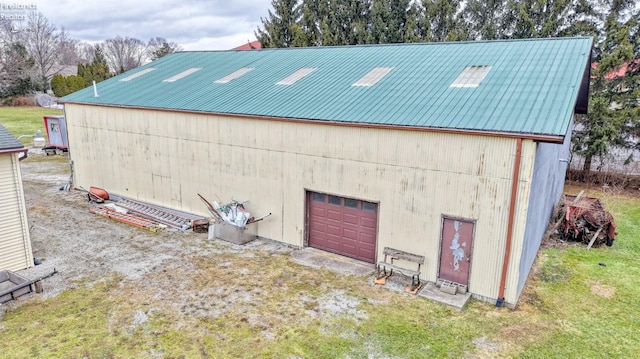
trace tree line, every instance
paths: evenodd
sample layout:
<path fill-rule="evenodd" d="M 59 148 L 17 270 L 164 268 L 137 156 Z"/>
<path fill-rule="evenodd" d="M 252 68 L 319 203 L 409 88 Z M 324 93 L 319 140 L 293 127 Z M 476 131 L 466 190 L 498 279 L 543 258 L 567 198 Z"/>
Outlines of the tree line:
<path fill-rule="evenodd" d="M 584 157 L 583 174 L 588 175 L 594 159 L 598 162 L 596 166 L 604 165 L 613 147 L 640 150 L 640 6 L 633 0 L 320 0 L 272 0 L 270 9 L 254 33 L 264 47 L 292 47 L 427 42 L 488 40 L 580 36 L 592 36 L 594 40 L 589 108 L 589 115 L 577 115 L 572 140 L 572 153 Z M 625 159 L 625 165 L 636 160 L 631 156 Z"/>
<path fill-rule="evenodd" d="M 51 89 L 56 96 L 62 96 L 86 87 L 94 81 L 98 82 L 117 74 L 139 66 L 147 61 L 156 59 L 170 53 L 181 50 L 180 46 L 161 37 L 154 37 L 146 42 L 132 37 L 116 36 L 99 43 L 82 42 L 72 38 L 63 26 L 59 28 L 39 12 L 30 12 L 25 23 L 21 24 L 7 20 L 0 20 L 0 103 L 10 102 L 12 98 L 35 92 L 43 92 Z M 60 72 L 68 66 L 77 67 L 77 75 L 63 76 Z"/>
<path fill-rule="evenodd" d="M 262 19 L 262 26 L 256 30 L 256 36 L 264 47 L 290 47 L 346 45 L 440 41 L 483 40 L 591 35 L 597 31 L 600 20 L 599 6 L 594 1 L 582 0 L 426 0 L 419 1 L 405 0 L 273 0 L 267 17 Z"/>

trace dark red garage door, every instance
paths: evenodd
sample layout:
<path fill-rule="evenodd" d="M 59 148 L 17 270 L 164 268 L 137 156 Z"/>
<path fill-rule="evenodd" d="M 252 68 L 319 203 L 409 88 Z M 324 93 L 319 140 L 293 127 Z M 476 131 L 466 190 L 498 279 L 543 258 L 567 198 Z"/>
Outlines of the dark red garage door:
<path fill-rule="evenodd" d="M 308 214 L 309 246 L 375 264 L 377 229 L 377 204 L 370 202 L 313 192 L 308 192 Z"/>

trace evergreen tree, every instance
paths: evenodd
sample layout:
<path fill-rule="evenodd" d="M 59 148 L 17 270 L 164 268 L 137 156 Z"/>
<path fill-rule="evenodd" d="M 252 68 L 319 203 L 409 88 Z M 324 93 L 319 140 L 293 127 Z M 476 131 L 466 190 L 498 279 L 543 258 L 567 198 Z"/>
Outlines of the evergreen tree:
<path fill-rule="evenodd" d="M 323 44 L 321 27 L 322 19 L 326 17 L 321 12 L 321 7 L 320 3 L 324 0 L 303 0 L 300 10 L 301 10 L 301 17 L 299 24 L 301 35 L 298 39 L 299 43 L 295 46 L 320 46 Z"/>
<path fill-rule="evenodd" d="M 368 43 L 400 43 L 405 42 L 405 35 L 408 13 L 410 9 L 409 4 L 409 0 L 373 0 L 369 20 L 369 36 L 367 40 Z"/>
<path fill-rule="evenodd" d="M 437 41 L 435 42 L 447 41 L 468 40 L 468 32 L 464 25 L 464 19 L 459 16 L 460 12 L 461 0 L 422 0 L 422 4 L 424 9 L 424 21 L 423 26 L 426 41 Z"/>
<path fill-rule="evenodd" d="M 72 75 L 65 77 L 59 74 L 53 76 L 51 82 L 51 86 L 55 96 L 62 97 L 85 88 L 85 80 L 80 76 Z"/>
<path fill-rule="evenodd" d="M 572 150 L 584 157 L 583 172 L 583 177 L 587 178 L 591 169 L 594 157 L 601 158 L 608 154 L 611 147 L 631 147 L 635 145 L 633 135 L 637 128 L 637 120 L 634 116 L 634 110 L 632 103 L 637 104 L 639 94 L 634 92 L 633 88 L 626 85 L 633 76 L 633 70 L 619 76 L 611 74 L 625 66 L 633 69 L 637 51 L 635 54 L 633 26 L 637 19 L 625 20 L 627 12 L 634 3 L 627 0 L 613 0 L 608 3 L 608 10 L 604 23 L 604 36 L 597 44 L 596 58 L 597 67 L 593 72 L 595 79 L 591 82 L 589 112 L 587 116 L 576 116 L 577 128 L 574 133 Z"/>
<path fill-rule="evenodd" d="M 573 10 L 568 14 L 567 19 L 568 26 L 566 28 L 563 32 L 562 36 L 598 36 L 599 32 L 600 15 L 595 7 L 596 3 L 592 0 L 575 0 L 574 3 Z"/>
<path fill-rule="evenodd" d="M 404 32 L 404 41 L 408 43 L 412 43 L 425 41 L 424 29 L 422 28 L 422 24 L 424 24 L 424 15 L 423 10 L 418 2 L 412 2 L 409 9 L 407 13 L 407 18 L 405 27 Z"/>
<path fill-rule="evenodd" d="M 65 78 L 66 85 L 69 92 L 70 93 L 72 93 L 80 90 L 86 87 L 85 85 L 85 81 L 82 77 L 75 75 L 70 75 Z"/>
<path fill-rule="evenodd" d="M 300 10 L 297 0 L 272 0 L 271 4 L 274 11 L 269 10 L 267 19 L 261 18 L 262 25 L 264 29 L 258 28 L 255 34 L 257 38 L 264 48 L 285 47 L 290 47 L 294 46 L 294 41 L 300 43 L 304 43 L 302 36 L 302 32 L 298 24 L 300 17 Z"/>
<path fill-rule="evenodd" d="M 78 64 L 78 75 L 84 79 L 85 87 L 92 85 L 93 81 L 99 82 L 112 77 L 105 57 L 102 49 L 100 45 L 95 45 L 93 52 L 93 59 L 91 63 L 83 64 Z"/>
<path fill-rule="evenodd" d="M 321 24 L 321 29 L 323 36 L 323 45 L 353 45 L 369 43 L 369 25 L 370 27 L 369 15 L 371 8 L 371 0 L 328 0 L 321 3 L 320 10 L 322 14 L 326 15 Z"/>
<path fill-rule="evenodd" d="M 469 33 L 471 39 L 480 40 L 488 40 L 505 38 L 511 31 L 511 18 L 508 9 L 508 0 L 468 0 L 462 15 L 464 17 Z"/>
<path fill-rule="evenodd" d="M 513 22 L 513 29 L 511 34 L 507 34 L 512 38 L 530 38 L 553 37 L 563 36 L 568 33 L 575 34 L 576 30 L 570 31 L 574 22 L 583 17 L 586 19 L 594 13 L 593 7 L 588 4 L 583 0 L 509 0 L 509 12 L 508 18 Z M 591 27 L 591 31 L 596 30 Z"/>
<path fill-rule="evenodd" d="M 61 74 L 57 74 L 52 77 L 51 82 L 51 87 L 53 92 L 55 96 L 60 97 L 64 96 L 69 93 L 64 76 L 60 75 Z"/>

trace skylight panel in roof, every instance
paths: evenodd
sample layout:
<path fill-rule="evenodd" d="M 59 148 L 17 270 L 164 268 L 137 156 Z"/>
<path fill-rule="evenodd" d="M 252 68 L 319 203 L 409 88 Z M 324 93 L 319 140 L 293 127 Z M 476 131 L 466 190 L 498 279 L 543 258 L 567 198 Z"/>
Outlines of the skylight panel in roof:
<path fill-rule="evenodd" d="M 378 82 L 391 71 L 394 67 L 376 67 L 363 76 L 361 79 L 352 84 L 352 86 L 369 87 L 374 85 Z"/>
<path fill-rule="evenodd" d="M 479 86 L 482 81 L 486 76 L 490 70 L 492 66 L 467 66 L 458 76 L 449 87 L 466 88 L 475 88 Z"/>
<path fill-rule="evenodd" d="M 202 69 L 203 68 L 191 68 L 164 80 L 162 81 L 165 82 L 174 82 L 189 75 Z"/>
<path fill-rule="evenodd" d="M 145 74 L 155 70 L 155 68 L 146 68 L 146 69 L 139 71 L 122 79 L 118 80 L 121 81 L 129 81 Z"/>
<path fill-rule="evenodd" d="M 276 83 L 276 85 L 291 85 L 308 75 L 312 72 L 316 70 L 318 68 L 300 68 L 300 69 L 293 73 L 287 77 Z"/>
<path fill-rule="evenodd" d="M 242 76 L 247 73 L 253 70 L 255 68 L 241 68 L 230 74 L 215 81 L 215 83 L 227 83 Z"/>

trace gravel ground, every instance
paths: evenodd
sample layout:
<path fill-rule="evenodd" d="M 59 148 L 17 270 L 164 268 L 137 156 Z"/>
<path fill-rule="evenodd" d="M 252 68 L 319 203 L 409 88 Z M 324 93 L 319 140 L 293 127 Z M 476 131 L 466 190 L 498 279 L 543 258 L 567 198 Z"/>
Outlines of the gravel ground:
<path fill-rule="evenodd" d="M 43 264 L 17 272 L 27 278 L 36 278 L 50 273 L 55 269 L 60 273 L 43 281 L 44 287 L 43 299 L 54 297 L 66 290 L 97 280 L 109 274 L 117 273 L 126 280 L 139 281 L 153 273 L 188 266 L 186 258 L 196 253 L 201 256 L 216 254 L 223 252 L 235 253 L 265 250 L 275 253 L 285 253 L 293 250 L 282 243 L 265 240 L 256 240 L 244 246 L 218 241 L 214 247 L 204 234 L 168 228 L 157 233 L 152 233 L 133 226 L 128 226 L 90 213 L 88 209 L 98 207 L 95 203 L 87 201 L 86 192 L 79 190 L 64 191 L 60 188 L 69 181 L 69 166 L 65 156 L 46 157 L 30 150 L 30 159 L 21 162 L 21 168 L 34 258 L 41 259 Z M 163 292 L 162 283 L 155 283 L 158 292 Z M 173 287 L 173 283 L 164 284 Z"/>
<path fill-rule="evenodd" d="M 260 294 L 249 291 L 236 291 L 231 283 L 227 286 L 185 285 L 179 279 L 181 273 L 193 274 L 203 267 L 202 258 L 212 258 L 213 264 L 207 263 L 236 276 L 249 275 L 247 268 L 226 268 L 232 259 L 225 260 L 225 254 L 234 254 L 234 258 L 260 260 L 271 254 L 285 254 L 295 250 L 285 244 L 274 241 L 259 239 L 241 246 L 218 240 L 212 241 L 207 238 L 207 234 L 176 230 L 170 228 L 154 233 L 113 221 L 90 213 L 89 209 L 98 205 L 87 200 L 86 193 L 80 190 L 64 191 L 60 189 L 69 181 L 69 169 L 68 158 L 64 156 L 48 156 L 30 150 L 30 158 L 20 162 L 34 257 L 41 260 L 42 264 L 17 272 L 30 280 L 49 274 L 55 269 L 59 273 L 43 281 L 44 293 L 40 294 L 43 300 L 54 297 L 66 290 L 106 280 L 116 275 L 121 277 L 120 285 L 124 287 L 134 287 L 138 295 L 145 296 L 157 303 L 166 303 L 166 307 L 189 316 L 214 317 L 228 310 L 235 310 L 238 303 L 249 303 Z M 359 303 L 357 299 L 341 291 L 333 291 L 326 295 L 321 313 L 349 314 L 359 318 L 366 318 L 366 314 L 355 309 Z M 20 300 L 0 305 L 0 320 L 5 311 L 26 301 Z M 132 326 L 146 322 L 147 313 L 136 313 Z M 200 299 L 213 295 L 220 299 L 214 304 L 203 303 Z"/>

